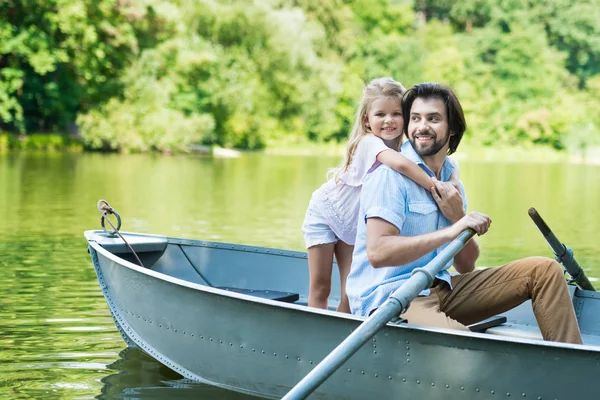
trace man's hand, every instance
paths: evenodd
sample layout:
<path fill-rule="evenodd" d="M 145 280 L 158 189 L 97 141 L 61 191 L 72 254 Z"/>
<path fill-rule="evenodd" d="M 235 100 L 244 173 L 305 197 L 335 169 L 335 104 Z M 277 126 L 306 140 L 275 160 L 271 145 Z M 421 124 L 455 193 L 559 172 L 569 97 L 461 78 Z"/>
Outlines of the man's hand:
<path fill-rule="evenodd" d="M 451 223 L 455 223 L 465 216 L 463 205 L 463 199 L 461 193 L 455 185 L 449 182 L 441 182 L 435 179 L 433 180 L 435 187 L 432 187 L 432 195 L 442 213 Z"/>
<path fill-rule="evenodd" d="M 458 221 L 454 226 L 458 231 L 457 236 L 461 232 L 468 228 L 472 229 L 480 236 L 487 232 L 492 221 L 487 215 L 477 212 L 470 212 Z"/>

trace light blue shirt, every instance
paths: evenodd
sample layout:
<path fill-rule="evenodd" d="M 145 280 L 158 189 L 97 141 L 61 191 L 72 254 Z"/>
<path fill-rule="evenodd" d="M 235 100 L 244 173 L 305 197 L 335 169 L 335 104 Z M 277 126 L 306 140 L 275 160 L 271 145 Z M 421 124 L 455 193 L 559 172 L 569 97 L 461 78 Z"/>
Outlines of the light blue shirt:
<path fill-rule="evenodd" d="M 381 165 L 367 175 L 362 187 L 356 240 L 351 270 L 347 280 L 346 290 L 353 314 L 367 316 L 373 310 L 381 306 L 391 293 L 409 279 L 413 269 L 424 266 L 436 256 L 447 244 L 405 265 L 374 268 L 369 263 L 366 246 L 366 222 L 368 218 L 381 218 L 398 228 L 401 236 L 418 236 L 442 229 L 451 225 L 450 221 L 443 216 L 430 192 L 421 187 L 413 181 L 385 165 Z M 415 151 L 408 141 L 400 148 L 403 155 L 416 163 L 430 176 L 434 174 Z M 442 165 L 440 181 L 448 181 L 454 167 L 447 158 Z M 450 276 L 447 270 L 452 264 L 451 260 L 436 277 L 450 283 Z M 465 211 L 467 204 L 464 189 L 461 183 L 460 187 Z M 421 291 L 420 295 L 429 296 L 430 290 Z"/>

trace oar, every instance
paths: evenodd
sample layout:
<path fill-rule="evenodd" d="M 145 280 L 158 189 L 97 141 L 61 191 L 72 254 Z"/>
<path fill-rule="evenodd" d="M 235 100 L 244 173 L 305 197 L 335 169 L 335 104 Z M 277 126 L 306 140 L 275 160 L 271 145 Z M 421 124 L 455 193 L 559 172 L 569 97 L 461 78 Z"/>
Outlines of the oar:
<path fill-rule="evenodd" d="M 307 375 L 282 398 L 288 400 L 304 399 L 320 386 L 328 378 L 364 344 L 392 319 L 406 311 L 410 302 L 423 290 L 431 287 L 434 278 L 471 238 L 475 233 L 471 228 L 464 231 L 423 268 L 417 268 L 413 270 L 412 275 L 401 287 L 395 290 L 381 307 L 380 307 L 355 330 Z"/>
<path fill-rule="evenodd" d="M 528 214 L 541 232 L 552 249 L 555 254 L 557 260 L 562 263 L 564 267 L 574 281 L 581 289 L 595 291 L 595 289 L 590 282 L 579 263 L 575 260 L 572 249 L 560 242 L 539 214 L 536 209 L 532 207 L 528 210 Z"/>

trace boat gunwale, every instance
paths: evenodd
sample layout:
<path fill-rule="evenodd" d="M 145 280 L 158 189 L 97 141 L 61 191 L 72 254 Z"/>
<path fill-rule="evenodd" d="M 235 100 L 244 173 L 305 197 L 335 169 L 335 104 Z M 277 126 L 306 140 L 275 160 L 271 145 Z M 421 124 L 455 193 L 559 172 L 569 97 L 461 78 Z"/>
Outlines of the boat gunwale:
<path fill-rule="evenodd" d="M 303 305 L 272 300 L 230 291 L 192 282 L 178 278 L 137 265 L 120 257 L 104 248 L 92 236 L 104 232 L 97 230 L 88 230 L 83 233 L 89 246 L 102 255 L 119 265 L 128 268 L 145 275 L 180 286 L 213 294 L 281 308 L 323 315 L 336 318 L 352 320 L 361 323 L 365 321 L 367 317 L 323 309 L 313 308 Z M 411 329 L 479 339 L 539 346 L 553 347 L 572 350 L 600 352 L 600 347 L 582 344 L 581 345 L 532 339 L 510 336 L 506 336 L 433 327 L 413 324 L 398 324 L 390 322 L 385 328 Z M 173 238 L 161 235 L 127 232 L 121 232 L 125 234 L 132 234 L 157 238 L 165 238 L 169 244 L 187 245 L 214 248 L 220 250 L 246 251 L 255 255 L 256 251 L 244 250 L 235 247 L 254 248 L 260 249 L 264 253 L 272 255 L 305 258 L 297 255 L 304 253 L 294 251 L 218 242 L 211 242 L 199 240 Z M 283 254 L 271 253 L 264 250 L 274 250 L 289 253 Z M 207 246 L 206 244 L 224 245 L 222 247 L 214 246 Z M 230 249 L 226 246 L 235 246 Z"/>

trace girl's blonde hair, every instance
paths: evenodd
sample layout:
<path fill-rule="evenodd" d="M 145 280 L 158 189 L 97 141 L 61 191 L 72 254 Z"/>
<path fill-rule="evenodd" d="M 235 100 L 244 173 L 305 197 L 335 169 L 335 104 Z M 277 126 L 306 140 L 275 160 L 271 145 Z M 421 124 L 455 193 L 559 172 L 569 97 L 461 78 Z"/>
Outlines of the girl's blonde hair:
<path fill-rule="evenodd" d="M 363 95 L 358 108 L 353 128 L 349 136 L 344 159 L 338 167 L 331 169 L 328 173 L 328 178 L 333 176 L 337 182 L 342 173 L 346 171 L 352 160 L 353 156 L 360 141 L 365 135 L 369 134 L 365 124 L 367 119 L 367 115 L 370 110 L 372 104 L 377 98 L 386 97 L 397 98 L 402 106 L 402 99 L 406 90 L 402 84 L 391 78 L 378 78 L 373 80 L 363 88 Z"/>

